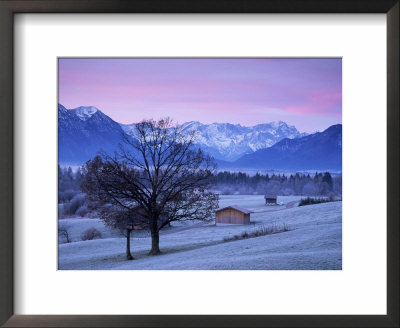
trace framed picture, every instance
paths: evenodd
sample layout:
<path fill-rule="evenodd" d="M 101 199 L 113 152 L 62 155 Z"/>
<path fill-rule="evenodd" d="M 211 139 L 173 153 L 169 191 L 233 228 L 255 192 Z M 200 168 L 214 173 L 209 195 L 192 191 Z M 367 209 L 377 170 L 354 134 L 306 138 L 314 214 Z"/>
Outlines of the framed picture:
<path fill-rule="evenodd" d="M 0 322 L 6 326 L 163 326 L 227 326 L 399 326 L 398 295 L 399 100 L 398 91 L 399 1 L 306 2 L 291 0 L 280 2 L 182 3 L 95 1 L 84 3 L 64 1 L 0 1 L 1 39 L 2 107 L 1 146 L 1 237 Z"/>
<path fill-rule="evenodd" d="M 342 270 L 342 58 L 226 58 L 222 57 L 148 58 L 79 58 L 58 58 L 58 232 L 58 270 Z M 314 238 L 329 241 L 324 246 L 314 242 Z M 308 240 L 305 253 L 300 252 L 304 245 L 304 238 Z M 316 214 L 322 219 L 310 224 Z M 279 259 L 272 249 L 281 249 Z M 154 194 L 158 205 L 150 205 Z M 126 194 L 126 190 L 135 190 L 135 194 Z M 94 244 L 98 252 L 91 252 Z M 80 106 L 84 103 L 98 106 Z M 325 206 L 302 207 L 317 204 Z M 121 248 L 121 239 L 127 240 Z"/>

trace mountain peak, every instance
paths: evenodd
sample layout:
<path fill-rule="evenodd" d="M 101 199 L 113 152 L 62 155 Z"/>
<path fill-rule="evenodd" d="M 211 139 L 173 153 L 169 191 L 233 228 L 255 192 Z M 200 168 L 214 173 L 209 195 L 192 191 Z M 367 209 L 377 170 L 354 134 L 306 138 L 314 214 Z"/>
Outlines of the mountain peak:
<path fill-rule="evenodd" d="M 296 138 L 301 135 L 294 126 L 289 126 L 283 121 L 259 124 L 252 126 L 243 126 L 239 124 L 225 123 L 219 123 L 215 122 L 210 124 L 204 124 L 194 121 L 190 121 L 181 125 L 183 132 L 197 131 L 195 143 L 199 145 L 211 155 L 217 159 L 222 159 L 228 161 L 233 161 L 246 154 L 248 154 L 260 149 L 269 147 L 286 137 L 291 138 Z"/>
<path fill-rule="evenodd" d="M 269 125 L 276 129 L 282 127 L 289 127 L 289 126 L 286 122 L 279 120 L 281 121 L 274 121 L 269 123 Z"/>
<path fill-rule="evenodd" d="M 200 122 L 196 121 L 188 121 L 190 122 L 186 122 L 180 125 L 183 131 L 184 130 L 188 131 L 197 130 L 202 124 Z"/>
<path fill-rule="evenodd" d="M 71 110 L 83 121 L 85 121 L 91 117 L 97 112 L 99 111 L 96 107 L 92 106 L 81 106 Z"/>
<path fill-rule="evenodd" d="M 58 104 L 58 110 L 64 112 L 68 110 L 61 104 Z"/>

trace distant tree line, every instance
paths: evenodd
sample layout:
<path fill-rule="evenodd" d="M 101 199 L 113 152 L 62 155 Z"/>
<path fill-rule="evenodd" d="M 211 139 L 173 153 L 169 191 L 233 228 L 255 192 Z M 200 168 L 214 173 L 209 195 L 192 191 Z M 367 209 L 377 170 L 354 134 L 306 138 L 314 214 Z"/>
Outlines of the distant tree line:
<path fill-rule="evenodd" d="M 281 174 L 264 175 L 259 173 L 252 176 L 242 172 L 233 172 L 223 171 L 213 176 L 212 183 L 216 191 L 224 195 L 235 194 L 262 194 L 269 193 L 279 195 L 288 195 L 327 196 L 333 195 L 340 196 L 342 192 L 342 176 L 340 175 L 334 177 L 328 172 L 317 172 L 311 175 L 298 173 L 289 175 Z"/>
<path fill-rule="evenodd" d="M 264 175 L 259 173 L 251 176 L 249 174 L 241 172 L 230 172 L 224 171 L 213 175 L 211 178 L 211 183 L 213 190 L 225 195 L 238 194 L 261 194 L 270 193 L 280 195 L 330 196 L 341 196 L 342 192 L 342 175 L 333 176 L 328 172 L 317 172 L 313 174 L 304 174 L 298 173 L 289 175 L 281 174 Z M 60 205 L 60 216 L 69 216 L 73 215 L 84 216 L 89 212 L 88 205 L 84 194 L 81 190 L 81 185 L 84 178 L 84 174 L 80 168 L 74 173 L 70 167 L 62 169 L 59 165 L 58 172 L 58 202 Z"/>

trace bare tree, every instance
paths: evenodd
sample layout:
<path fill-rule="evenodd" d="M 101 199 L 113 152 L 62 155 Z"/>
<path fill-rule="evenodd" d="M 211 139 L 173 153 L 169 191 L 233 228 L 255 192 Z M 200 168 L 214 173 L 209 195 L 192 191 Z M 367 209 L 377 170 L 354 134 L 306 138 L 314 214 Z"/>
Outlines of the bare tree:
<path fill-rule="evenodd" d="M 60 224 L 59 222 L 58 229 L 58 234 L 59 236 L 64 238 L 67 243 L 70 243 L 71 241 L 71 239 L 69 233 L 69 225 L 65 224 Z"/>
<path fill-rule="evenodd" d="M 201 220 L 211 219 L 212 214 L 218 206 L 218 196 L 210 191 L 210 180 L 216 167 L 213 159 L 194 146 L 195 133 L 187 134 L 182 132 L 180 127 L 172 124 L 171 119 L 167 118 L 158 121 L 146 120 L 136 124 L 132 137 L 125 135 L 119 151 L 112 156 L 102 153 L 92 160 L 87 162 L 84 170 L 86 174 L 81 187 L 91 202 L 103 205 L 103 210 L 100 216 L 108 225 L 119 225 L 131 220 L 129 227 L 133 227 L 137 224 L 145 224 L 151 230 L 152 245 L 149 255 L 155 255 L 160 253 L 159 244 L 159 231 L 165 226 L 174 221 Z"/>

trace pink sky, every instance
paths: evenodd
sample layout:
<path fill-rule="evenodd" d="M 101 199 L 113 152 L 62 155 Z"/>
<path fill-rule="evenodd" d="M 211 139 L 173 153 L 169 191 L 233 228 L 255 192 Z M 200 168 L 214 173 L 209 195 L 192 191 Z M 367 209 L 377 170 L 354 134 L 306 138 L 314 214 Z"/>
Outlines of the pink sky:
<path fill-rule="evenodd" d="M 172 117 L 176 122 L 199 121 L 203 123 L 226 122 L 248 126 L 280 120 L 295 126 L 302 132 L 311 132 L 323 130 L 342 121 L 342 67 L 340 58 L 311 59 L 223 58 L 224 59 L 154 58 L 143 59 L 135 58 L 60 58 L 59 63 L 59 103 L 68 108 L 74 108 L 80 106 L 95 106 L 116 121 L 122 123 L 132 123 L 148 118 Z"/>

